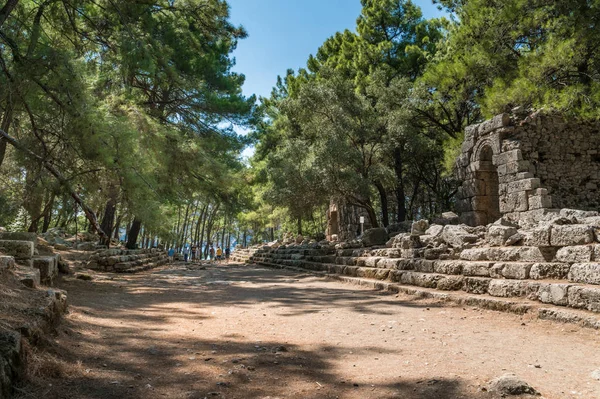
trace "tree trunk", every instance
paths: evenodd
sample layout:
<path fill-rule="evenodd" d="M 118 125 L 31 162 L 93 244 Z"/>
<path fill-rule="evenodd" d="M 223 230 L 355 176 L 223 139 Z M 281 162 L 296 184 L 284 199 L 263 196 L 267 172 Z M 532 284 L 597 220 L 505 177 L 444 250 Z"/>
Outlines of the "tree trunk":
<path fill-rule="evenodd" d="M 15 7 L 19 1 L 20 0 L 7 0 L 6 4 L 0 10 L 0 27 L 1 27 Z"/>
<path fill-rule="evenodd" d="M 394 151 L 394 169 L 396 176 L 396 186 L 395 191 L 397 202 L 397 222 L 402 222 L 406 220 L 406 214 L 405 193 L 403 177 L 403 167 L 402 156 L 400 148 L 396 148 Z"/>
<path fill-rule="evenodd" d="M 199 241 L 200 243 L 201 248 L 202 246 L 204 241 L 204 237 L 206 224 L 208 217 L 208 212 L 209 204 L 207 204 L 205 208 L 205 211 L 203 215 L 203 219 L 202 223 L 200 239 Z M 202 255 L 202 258 L 206 258 L 205 254 L 207 250 L 208 246 L 208 244 L 206 244 L 203 251 L 201 251 Z"/>
<path fill-rule="evenodd" d="M 388 203 L 387 194 L 384 187 L 381 182 L 378 181 L 374 183 L 378 191 L 380 196 L 382 215 L 382 222 L 384 227 L 387 227 L 389 224 L 388 207 Z"/>
<path fill-rule="evenodd" d="M 136 216 L 133 221 L 129 230 L 128 235 L 126 246 L 126 248 L 131 249 L 135 249 L 138 238 L 141 228 L 142 222 Z"/>
<path fill-rule="evenodd" d="M 50 225 L 51 221 L 53 206 L 54 204 L 55 196 L 53 192 L 51 192 L 50 195 L 50 199 L 45 209 L 44 216 L 43 220 L 42 233 L 46 233 Z"/>
<path fill-rule="evenodd" d="M 7 108 L 4 114 L 1 122 L 0 127 L 4 132 L 8 132 L 12 121 L 12 104 L 11 100 L 7 96 Z M 3 161 L 5 157 L 7 145 L 8 143 L 7 139 L 3 137 L 0 137 L 0 166 L 2 166 Z M 0 23 L 1 26 L 1 20 Z"/>
<path fill-rule="evenodd" d="M 301 217 L 298 217 L 297 220 L 297 227 L 298 235 L 302 235 L 303 234 L 302 229 L 302 221 Z"/>

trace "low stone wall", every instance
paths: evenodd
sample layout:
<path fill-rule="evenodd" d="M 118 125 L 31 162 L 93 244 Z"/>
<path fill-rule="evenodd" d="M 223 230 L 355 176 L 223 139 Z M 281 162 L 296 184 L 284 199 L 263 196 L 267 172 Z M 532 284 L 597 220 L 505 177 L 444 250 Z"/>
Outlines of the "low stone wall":
<path fill-rule="evenodd" d="M 91 269 L 110 272 L 127 273 L 138 272 L 163 265 L 168 262 L 168 257 L 166 251 L 153 248 L 154 249 L 139 249 L 135 250 L 117 249 L 110 249 L 97 251 L 90 256 L 87 267 Z"/>
<path fill-rule="evenodd" d="M 514 225 L 503 219 L 487 226 L 471 227 L 464 225 L 434 225 L 422 230 L 422 224 L 411 232 L 398 234 L 384 247 L 356 248 L 343 248 L 346 244 L 317 243 L 307 246 L 262 247 L 235 251 L 232 258 L 237 261 L 243 261 L 278 267 L 294 267 L 344 276 L 365 278 L 442 291 L 459 291 L 465 294 L 496 298 L 516 299 L 595 312 L 600 312 L 600 217 L 597 213 L 567 210 L 561 210 L 559 215 L 532 227 Z"/>

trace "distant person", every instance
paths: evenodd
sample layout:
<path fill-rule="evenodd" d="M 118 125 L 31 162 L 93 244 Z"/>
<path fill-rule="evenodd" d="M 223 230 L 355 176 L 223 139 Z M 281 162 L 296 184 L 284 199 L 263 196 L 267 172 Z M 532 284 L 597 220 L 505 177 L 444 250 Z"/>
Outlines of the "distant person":
<path fill-rule="evenodd" d="M 192 246 L 191 249 L 191 260 L 194 264 L 196 260 L 196 253 L 197 251 L 196 246 Z"/>
<path fill-rule="evenodd" d="M 189 253 L 189 249 L 186 245 L 186 248 L 185 246 L 183 252 L 184 258 L 184 262 L 188 262 Z"/>
<path fill-rule="evenodd" d="M 231 250 L 228 246 L 225 250 L 225 254 L 226 262 L 227 263 L 229 262 L 230 254 L 231 254 Z"/>
<path fill-rule="evenodd" d="M 198 246 L 196 249 L 196 258 L 197 262 L 200 262 L 202 254 L 201 246 Z"/>
<path fill-rule="evenodd" d="M 213 247 L 211 243 L 211 246 L 209 250 L 209 258 L 211 261 L 214 260 L 215 255 L 215 251 L 214 246 Z"/>
<path fill-rule="evenodd" d="M 169 263 L 173 263 L 174 259 L 175 252 L 174 248 L 170 248 L 168 252 L 168 255 Z"/>
<path fill-rule="evenodd" d="M 220 263 L 222 259 L 223 255 L 223 252 L 220 246 L 218 246 L 216 252 L 217 257 L 217 261 Z"/>

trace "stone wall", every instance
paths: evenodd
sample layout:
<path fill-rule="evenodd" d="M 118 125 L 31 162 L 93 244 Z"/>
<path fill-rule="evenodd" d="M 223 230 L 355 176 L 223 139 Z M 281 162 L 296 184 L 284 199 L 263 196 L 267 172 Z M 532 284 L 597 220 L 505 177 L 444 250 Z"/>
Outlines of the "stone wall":
<path fill-rule="evenodd" d="M 348 204 L 342 200 L 332 201 L 327 212 L 327 225 L 326 236 L 327 240 L 338 240 L 342 241 L 354 239 L 360 235 L 361 230 L 360 217 L 364 217 L 364 231 L 372 227 L 367 211 L 362 208 Z"/>
<path fill-rule="evenodd" d="M 555 208 L 567 207 L 593 211 L 600 208 L 600 124 L 578 121 L 568 121 L 562 116 L 537 112 L 525 117 L 503 114 L 485 122 L 467 127 L 461 153 L 456 162 L 456 177 L 463 182 L 457 194 L 457 208 L 464 223 L 471 225 L 480 225 L 491 223 L 503 215 L 514 221 L 524 218 L 539 220 L 544 214 L 555 212 Z"/>
<path fill-rule="evenodd" d="M 137 272 L 150 269 L 156 267 L 166 264 L 168 260 L 166 251 L 155 248 L 149 249 L 140 249 L 134 250 L 118 249 L 111 249 L 99 250 L 92 254 L 86 266 L 91 269 L 110 272 L 127 273 Z"/>

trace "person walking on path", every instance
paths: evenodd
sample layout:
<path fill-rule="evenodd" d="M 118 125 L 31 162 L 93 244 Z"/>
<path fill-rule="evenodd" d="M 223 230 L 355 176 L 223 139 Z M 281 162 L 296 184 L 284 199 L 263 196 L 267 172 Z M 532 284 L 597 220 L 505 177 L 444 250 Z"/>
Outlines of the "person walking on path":
<path fill-rule="evenodd" d="M 186 245 L 186 248 L 185 246 L 183 252 L 184 258 L 184 262 L 188 262 L 189 253 L 189 249 Z"/>
<path fill-rule="evenodd" d="M 213 261 L 214 260 L 215 252 L 214 246 L 211 243 L 211 246 L 209 250 L 209 257 L 210 261 Z"/>
<path fill-rule="evenodd" d="M 169 263 L 173 263 L 174 259 L 175 252 L 174 248 L 170 248 L 168 252 L 168 255 Z"/>
<path fill-rule="evenodd" d="M 192 263 L 195 263 L 196 259 L 196 255 L 197 249 L 196 251 L 196 246 L 192 246 L 191 249 L 191 259 Z"/>
<path fill-rule="evenodd" d="M 216 253 L 217 255 L 217 262 L 220 264 L 223 256 L 223 252 L 220 246 L 218 246 L 217 249 Z"/>
<path fill-rule="evenodd" d="M 231 252 L 230 248 L 228 246 L 225 250 L 225 255 L 226 263 L 228 264 Z"/>

